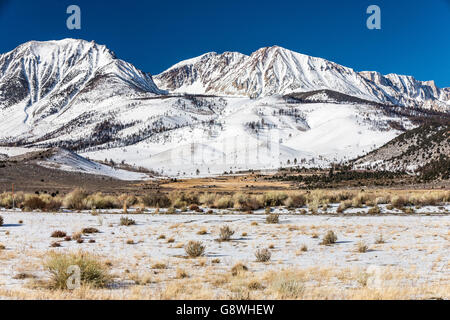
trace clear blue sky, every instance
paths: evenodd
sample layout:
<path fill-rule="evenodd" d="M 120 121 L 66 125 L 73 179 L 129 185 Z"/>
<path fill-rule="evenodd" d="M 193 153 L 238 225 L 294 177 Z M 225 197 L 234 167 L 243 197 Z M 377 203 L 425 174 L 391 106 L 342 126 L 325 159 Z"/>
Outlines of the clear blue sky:
<path fill-rule="evenodd" d="M 345 0 L 335 1 L 235 0 L 145 1 L 129 0 L 125 1 L 83 0 L 0 0 L 0 52 L 8 52 L 25 41 L 60 39 L 68 37 L 94 40 L 109 47 L 122 59 L 132 63 L 142 70 L 157 74 L 178 61 L 212 51 L 237 51 L 248 54 L 264 46 L 278 45 L 302 53 L 325 58 L 358 70 L 375 70 L 384 73 L 396 73 L 412 75 L 420 80 L 435 80 L 439 87 L 450 87 L 450 0 L 407 1 L 403 0 Z M 66 7 L 71 4 L 80 5 L 82 12 L 82 28 L 79 32 L 66 29 Z M 366 25 L 366 9 L 371 3 L 381 7 L 381 30 L 367 30 Z"/>

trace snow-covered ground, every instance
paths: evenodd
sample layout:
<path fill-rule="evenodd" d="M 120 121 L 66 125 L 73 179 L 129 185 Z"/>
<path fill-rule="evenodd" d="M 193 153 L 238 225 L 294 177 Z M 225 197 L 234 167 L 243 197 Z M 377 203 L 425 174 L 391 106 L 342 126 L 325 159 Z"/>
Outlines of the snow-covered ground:
<path fill-rule="evenodd" d="M 306 167 L 328 166 L 332 162 L 345 161 L 364 154 L 382 145 L 397 136 L 400 132 L 389 127 L 388 122 L 399 120 L 382 114 L 375 107 L 350 104 L 319 103 L 288 105 L 281 96 L 274 96 L 258 99 L 227 97 L 221 97 L 223 105 L 217 105 L 215 110 L 196 110 L 194 106 L 188 104 L 180 110 L 181 106 L 176 99 L 150 100 L 127 113 L 123 113 L 122 121 L 133 121 L 147 117 L 146 124 L 159 118 L 166 127 L 177 125 L 178 128 L 155 134 L 150 137 L 135 144 L 121 147 L 106 147 L 101 150 L 82 152 L 83 156 L 98 160 L 111 159 L 117 162 L 124 160 L 129 164 L 148 168 L 164 175 L 183 177 L 218 175 L 225 172 L 255 169 L 276 169 L 280 167 L 299 165 Z M 136 125 L 120 132 L 124 138 L 142 128 L 142 125 Z M 402 118 L 403 125 L 412 128 L 410 121 Z M 208 122 L 214 120 L 214 124 L 199 125 L 199 121 Z M 205 103 L 218 103 L 213 99 L 204 99 Z"/>
<path fill-rule="evenodd" d="M 178 267 L 193 267 L 191 261 L 185 259 L 183 245 L 190 240 L 199 240 L 206 246 L 205 257 L 205 269 L 212 265 L 212 259 L 219 259 L 214 270 L 227 273 L 232 265 L 241 261 L 254 272 L 271 270 L 321 268 L 356 268 L 382 270 L 390 268 L 411 272 L 416 275 L 415 284 L 420 285 L 435 282 L 448 286 L 450 281 L 449 257 L 450 253 L 449 239 L 450 215 L 419 215 L 401 216 L 389 215 L 364 217 L 281 215 L 279 224 L 265 224 L 265 215 L 193 215 L 162 215 L 146 214 L 128 215 L 138 224 L 127 227 L 119 225 L 121 214 L 103 214 L 96 216 L 86 213 L 39 213 L 2 211 L 5 223 L 0 229 L 0 241 L 7 249 L 0 251 L 0 284 L 3 290 L 17 290 L 23 288 L 24 280 L 13 279 L 19 272 L 31 274 L 40 279 L 44 279 L 49 275 L 42 269 L 42 260 L 50 250 L 65 252 L 81 249 L 97 254 L 112 262 L 112 272 L 118 276 L 117 281 L 126 281 L 130 275 L 152 272 L 152 265 L 158 261 L 168 266 L 158 274 L 166 280 L 158 284 L 164 286 Z M 50 248 L 51 243 L 59 240 L 49 237 L 54 230 L 61 230 L 71 234 L 87 227 L 96 227 L 101 233 L 85 236 L 85 242 L 81 244 L 71 241 L 60 240 L 61 248 Z M 263 264 L 255 262 L 255 249 L 271 247 L 272 257 L 271 262 Z M 230 242 L 217 242 L 219 228 L 227 225 L 236 232 Z M 321 238 L 329 230 L 333 230 L 338 237 L 337 244 L 330 246 L 320 245 Z M 369 250 L 365 253 L 356 252 L 356 246 L 361 241 L 368 245 Z M 375 244 L 381 234 L 384 243 Z M 205 229 L 207 234 L 197 234 L 200 229 Z M 307 246 L 307 251 L 300 251 L 302 245 Z M 133 240 L 135 244 L 127 244 L 127 240 Z M 88 239 L 95 239 L 95 243 L 89 243 Z"/>
<path fill-rule="evenodd" d="M 108 176 L 116 179 L 132 181 L 151 179 L 148 175 L 144 173 L 134 172 L 115 168 L 95 162 L 89 160 L 67 150 L 60 150 L 48 160 L 38 162 L 40 165 L 49 168 L 72 172 L 80 172 L 90 174 Z"/>

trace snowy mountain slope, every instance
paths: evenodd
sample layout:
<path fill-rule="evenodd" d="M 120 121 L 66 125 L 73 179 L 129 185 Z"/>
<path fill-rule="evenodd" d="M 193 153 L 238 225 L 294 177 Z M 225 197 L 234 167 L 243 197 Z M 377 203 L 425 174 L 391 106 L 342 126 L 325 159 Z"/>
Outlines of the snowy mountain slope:
<path fill-rule="evenodd" d="M 248 56 L 235 52 L 226 52 L 222 54 L 210 53 L 177 64 L 166 71 L 154 77 L 156 83 L 159 87 L 174 92 L 203 93 L 222 95 L 237 95 L 253 97 L 269 96 L 276 94 L 284 94 L 297 91 L 308 91 L 328 88 L 345 93 L 373 100 L 372 89 L 365 79 L 351 69 L 320 58 L 313 57 L 294 52 L 277 46 L 260 49 Z"/>
<path fill-rule="evenodd" d="M 100 146 L 98 148 L 82 151 L 82 155 L 94 159 L 112 158 L 116 163 L 125 159 L 128 164 L 149 168 L 162 174 L 172 176 L 188 176 L 221 174 L 225 172 L 253 169 L 276 169 L 282 166 L 326 166 L 333 162 L 345 161 L 368 152 L 397 136 L 401 132 L 390 127 L 391 121 L 400 121 L 407 128 L 413 128 L 412 123 L 406 118 L 386 114 L 375 106 L 344 103 L 286 103 L 285 98 L 277 96 L 255 99 L 226 97 L 222 106 L 195 123 L 156 133 L 150 137 L 135 144 L 113 148 Z"/>
<path fill-rule="evenodd" d="M 359 73 L 382 91 L 392 104 L 399 105 L 444 111 L 450 110 L 450 92 L 449 88 L 441 89 L 437 87 L 433 81 L 419 81 L 410 76 L 390 74 L 384 76 L 377 72 L 364 72 Z"/>
<path fill-rule="evenodd" d="M 25 133 L 34 127 L 36 123 L 47 120 L 51 116 L 59 116 L 72 107 L 82 103 L 95 103 L 114 96 L 133 97 L 144 95 L 163 94 L 153 83 L 151 76 L 140 71 L 130 64 L 115 58 L 113 53 L 104 46 L 82 40 L 64 39 L 66 40 L 42 42 L 31 41 L 20 46 L 8 53 L 0 55 L 0 115 L 3 121 L 0 130 L 2 136 L 14 136 L 20 133 Z"/>
<path fill-rule="evenodd" d="M 178 63 L 155 77 L 155 83 L 161 88 L 174 92 L 178 92 L 198 94 L 235 95 L 246 96 L 255 98 L 277 94 L 288 94 L 294 92 L 305 92 L 323 89 L 327 89 L 372 101 L 411 107 L 419 107 L 443 111 L 448 111 L 450 107 L 450 100 L 449 89 L 438 89 L 432 81 L 424 82 L 418 81 L 411 77 L 392 74 L 385 76 L 372 72 L 358 72 L 330 61 L 297 53 L 277 46 L 258 49 L 249 56 L 234 52 L 226 52 L 222 54 L 210 53 Z"/>
<path fill-rule="evenodd" d="M 279 47 L 263 48 L 248 56 L 239 53 L 227 52 L 223 54 L 211 53 L 181 62 L 154 78 L 117 58 L 105 47 L 92 42 L 68 39 L 60 41 L 30 42 L 0 56 L 0 146 L 22 146 L 44 148 L 60 147 L 71 150 L 91 159 L 102 160 L 108 159 L 153 170 L 171 176 L 209 175 L 232 171 L 254 169 L 275 169 L 281 166 L 326 166 L 333 162 L 345 161 L 379 147 L 398 135 L 404 130 L 414 128 L 410 114 L 394 112 L 385 103 L 414 103 L 412 107 L 420 106 L 420 101 L 430 101 L 429 108 L 434 108 L 436 94 L 444 102 L 450 95 L 450 89 L 426 88 L 424 83 L 416 82 L 402 89 L 399 84 L 385 89 L 387 81 L 370 80 L 367 75 L 322 59 L 305 56 Z M 98 172 L 104 170 L 82 161 L 69 153 L 62 158 L 55 157 L 50 164 L 69 170 L 83 170 L 87 172 Z M 414 95 L 411 86 L 417 89 Z"/>
<path fill-rule="evenodd" d="M 406 132 L 373 151 L 354 161 L 355 168 L 368 168 L 378 170 L 405 171 L 416 171 L 422 167 L 439 160 L 442 158 L 450 159 L 450 124 L 448 121 L 437 124 L 427 124 Z M 442 172 L 449 169 L 443 167 L 440 168 Z"/>
<path fill-rule="evenodd" d="M 80 172 L 88 174 L 101 175 L 110 177 L 121 180 L 135 181 L 140 180 L 145 180 L 150 179 L 148 175 L 143 173 L 127 171 L 125 170 L 113 168 L 109 166 L 91 161 L 67 150 L 61 149 L 57 149 L 52 156 L 45 160 L 37 162 L 38 164 L 47 168 L 75 172 Z"/>

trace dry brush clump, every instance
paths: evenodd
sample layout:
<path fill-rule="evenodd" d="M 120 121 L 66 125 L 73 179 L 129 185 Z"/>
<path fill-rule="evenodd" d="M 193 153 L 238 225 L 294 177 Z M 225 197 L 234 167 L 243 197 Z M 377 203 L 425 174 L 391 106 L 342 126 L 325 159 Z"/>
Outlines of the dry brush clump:
<path fill-rule="evenodd" d="M 235 233 L 229 226 L 225 226 L 220 228 L 219 239 L 221 241 L 229 241 L 231 240 L 231 236 Z"/>
<path fill-rule="evenodd" d="M 3 226 L 4 222 L 4 220 L 2 216 L 0 216 L 0 226 Z"/>
<path fill-rule="evenodd" d="M 271 283 L 271 288 L 278 294 L 280 299 L 300 299 L 304 293 L 305 289 L 303 282 L 299 280 L 292 276 L 286 275 L 279 275 L 281 276 Z"/>
<path fill-rule="evenodd" d="M 123 226 L 129 226 L 134 225 L 136 224 L 135 220 L 132 219 L 127 217 L 121 217 L 120 220 L 120 225 Z"/>
<path fill-rule="evenodd" d="M 385 241 L 382 234 L 380 234 L 375 240 L 375 244 L 384 244 L 385 242 Z"/>
<path fill-rule="evenodd" d="M 149 193 L 142 196 L 142 201 L 144 205 L 148 207 L 161 208 L 166 208 L 170 206 L 171 202 L 168 196 L 163 193 L 159 192 L 151 192 L 153 193 Z"/>
<path fill-rule="evenodd" d="M 379 206 L 377 205 L 375 205 L 375 206 L 371 208 L 368 210 L 368 214 L 380 214 L 381 212 L 381 210 Z"/>
<path fill-rule="evenodd" d="M 347 209 L 352 207 L 352 201 L 350 200 L 343 200 L 345 201 L 341 201 L 337 209 L 337 213 L 342 213 Z"/>
<path fill-rule="evenodd" d="M 234 204 L 233 198 L 229 195 L 222 195 L 224 196 L 217 197 L 214 203 L 214 207 L 218 208 L 219 209 L 224 209 L 233 208 Z"/>
<path fill-rule="evenodd" d="M 290 208 L 299 208 L 305 206 L 307 200 L 305 195 L 303 194 L 290 194 L 285 201 L 285 205 Z"/>
<path fill-rule="evenodd" d="M 106 266 L 98 257 L 85 252 L 80 251 L 75 253 L 60 253 L 50 252 L 44 262 L 44 267 L 51 275 L 49 284 L 50 288 L 64 290 L 69 289 L 68 284 L 72 278 L 75 269 L 78 269 L 80 273 L 80 286 L 91 286 L 95 288 L 101 288 L 105 287 L 110 283 L 112 279 Z"/>
<path fill-rule="evenodd" d="M 85 204 L 85 200 L 88 195 L 87 191 L 83 189 L 79 188 L 77 188 L 65 196 L 63 203 L 65 207 L 69 209 L 80 210 L 87 209 Z"/>
<path fill-rule="evenodd" d="M 271 253 L 269 249 L 265 248 L 263 249 L 258 249 L 255 253 L 256 261 L 259 262 L 266 262 L 270 260 L 271 258 Z"/>
<path fill-rule="evenodd" d="M 331 230 L 329 230 L 325 235 L 322 240 L 321 244 L 324 245 L 329 245 L 333 244 L 337 241 L 337 237 L 335 233 Z"/>
<path fill-rule="evenodd" d="M 361 253 L 365 253 L 367 252 L 369 248 L 368 247 L 364 242 L 361 241 L 357 243 L 357 252 Z"/>
<path fill-rule="evenodd" d="M 231 272 L 232 276 L 237 276 L 242 274 L 248 271 L 248 267 L 242 263 L 240 262 L 236 264 L 231 268 Z"/>
<path fill-rule="evenodd" d="M 286 200 L 288 199 L 288 194 L 284 192 L 268 192 L 264 194 L 263 199 L 264 203 L 263 205 L 264 207 L 271 206 L 271 207 L 284 205 Z"/>
<path fill-rule="evenodd" d="M 48 194 L 42 193 L 44 194 L 24 194 L 22 201 L 18 204 L 16 201 L 15 204 L 22 208 L 26 211 L 37 210 L 49 212 L 53 211 L 57 211 L 61 208 L 62 202 L 60 198 L 55 195 L 53 196 Z"/>
<path fill-rule="evenodd" d="M 66 232 L 58 230 L 53 232 L 52 231 L 51 237 L 56 238 L 62 238 L 66 237 L 67 233 L 66 235 Z"/>
<path fill-rule="evenodd" d="M 279 214 L 271 214 L 273 213 L 266 215 L 266 223 L 271 224 L 278 224 L 279 222 Z"/>
<path fill-rule="evenodd" d="M 188 256 L 192 258 L 194 258 L 199 257 L 203 255 L 205 250 L 205 246 L 199 241 L 195 241 L 191 240 L 185 246 L 185 251 Z"/>
<path fill-rule="evenodd" d="M 234 208 L 238 210 L 245 211 L 251 211 L 260 209 L 265 207 L 264 205 L 265 201 L 264 199 L 264 195 L 252 195 L 241 193 L 235 193 L 233 196 Z"/>
<path fill-rule="evenodd" d="M 90 227 L 86 227 L 88 228 L 83 228 L 81 232 L 84 234 L 90 234 L 99 233 L 100 231 L 96 228 Z"/>
<path fill-rule="evenodd" d="M 94 208 L 101 209 L 111 209 L 118 208 L 122 207 L 121 203 L 118 198 L 115 197 L 110 195 L 104 195 L 103 193 L 99 192 L 91 195 L 88 195 L 83 201 L 83 205 L 85 209 L 90 209 Z"/>

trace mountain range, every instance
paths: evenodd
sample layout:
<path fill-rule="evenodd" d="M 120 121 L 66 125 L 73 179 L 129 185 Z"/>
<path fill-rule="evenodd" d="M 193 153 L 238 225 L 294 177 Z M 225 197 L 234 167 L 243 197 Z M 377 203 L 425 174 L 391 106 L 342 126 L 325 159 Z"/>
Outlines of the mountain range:
<path fill-rule="evenodd" d="M 0 144 L 4 146 L 48 147 L 63 147 L 95 160 L 109 159 L 147 168 L 165 175 L 179 176 L 219 174 L 226 172 L 253 169 L 272 169 L 286 165 L 323 166 L 361 156 L 383 145 L 405 131 L 418 126 L 417 116 L 426 117 L 436 114 L 448 114 L 450 109 L 450 88 L 438 88 L 433 81 L 418 81 L 412 77 L 394 74 L 382 75 L 376 72 L 358 72 L 330 61 L 297 53 L 277 46 L 262 48 L 248 56 L 237 52 L 211 53 L 180 62 L 158 75 L 152 76 L 119 59 L 105 46 L 83 40 L 66 39 L 58 41 L 28 42 L 7 53 L 0 55 Z"/>

